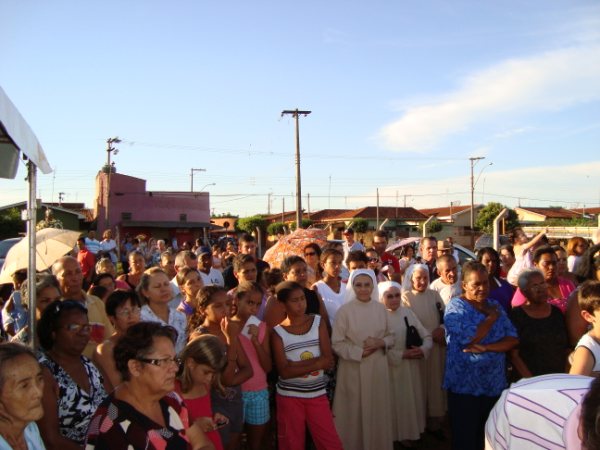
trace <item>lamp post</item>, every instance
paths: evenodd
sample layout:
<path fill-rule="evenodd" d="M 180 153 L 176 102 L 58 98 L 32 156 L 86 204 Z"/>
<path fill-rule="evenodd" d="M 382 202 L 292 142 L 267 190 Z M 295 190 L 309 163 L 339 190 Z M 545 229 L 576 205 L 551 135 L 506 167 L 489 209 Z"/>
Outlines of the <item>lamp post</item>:
<path fill-rule="evenodd" d="M 190 191 L 193 192 L 194 192 L 193 184 L 194 180 L 194 172 L 206 172 L 206 169 L 201 169 L 191 168 L 190 171 L 191 183 L 191 187 Z"/>
<path fill-rule="evenodd" d="M 217 184 L 213 182 L 214 183 L 209 183 L 202 187 L 199 192 L 203 192 L 205 188 L 209 186 L 213 186 Z"/>
<path fill-rule="evenodd" d="M 107 172 L 107 192 L 105 212 L 105 229 L 109 229 L 110 227 L 109 213 L 110 201 L 110 193 L 111 175 L 113 168 L 111 164 L 111 153 L 118 154 L 118 149 L 112 146 L 121 142 L 121 140 L 117 137 L 107 139 L 107 162 L 106 166 Z"/>
<path fill-rule="evenodd" d="M 471 184 L 471 203 L 470 218 L 471 240 L 471 247 L 474 248 L 474 196 L 475 186 L 484 169 L 489 166 L 494 163 L 489 163 L 488 165 L 483 167 L 478 176 L 476 181 L 474 178 L 474 167 L 479 160 L 485 159 L 485 157 L 470 157 Z"/>

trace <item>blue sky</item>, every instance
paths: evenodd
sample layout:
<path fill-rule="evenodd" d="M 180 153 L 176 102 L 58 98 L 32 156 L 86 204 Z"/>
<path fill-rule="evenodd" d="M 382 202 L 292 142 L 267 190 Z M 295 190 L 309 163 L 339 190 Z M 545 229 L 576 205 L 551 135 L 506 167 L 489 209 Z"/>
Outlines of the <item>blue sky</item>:
<path fill-rule="evenodd" d="M 310 192 L 310 209 L 374 206 L 377 187 L 384 206 L 406 205 L 420 208 L 469 203 L 469 156 L 484 156 L 475 169 L 477 202 L 498 201 L 510 206 L 600 206 L 600 5 L 597 1 L 461 2 L 355 1 L 305 2 L 107 1 L 103 2 L 0 0 L 1 85 L 36 133 L 56 173 L 40 176 L 38 191 L 44 201 L 57 201 L 59 192 L 65 192 L 65 201 L 93 203 L 95 175 L 106 159 L 105 140 L 116 135 L 123 139 L 115 159 L 118 172 L 147 179 L 149 190 L 190 190 L 190 168 L 207 169 L 193 177 L 197 190 L 210 183 L 211 205 L 216 213 L 233 212 L 243 216 L 266 211 L 270 192 L 273 212 L 294 208 L 294 120 L 280 117 L 282 109 L 312 109 L 312 114 L 300 120 L 304 205 Z M 0 205 L 27 199 L 23 166 L 15 180 L 0 180 Z"/>

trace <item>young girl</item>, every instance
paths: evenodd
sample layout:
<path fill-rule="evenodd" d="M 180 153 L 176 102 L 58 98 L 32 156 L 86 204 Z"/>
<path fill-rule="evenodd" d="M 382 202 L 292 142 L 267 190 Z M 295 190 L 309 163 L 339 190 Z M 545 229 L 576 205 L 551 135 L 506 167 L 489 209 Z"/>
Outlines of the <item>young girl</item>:
<path fill-rule="evenodd" d="M 177 306 L 177 310 L 184 313 L 188 317 L 194 313 L 195 309 L 195 300 L 199 290 L 203 285 L 203 283 L 199 273 L 196 269 L 192 269 L 187 266 L 181 269 L 180 269 L 176 276 L 176 280 L 183 297 L 181 303 Z"/>
<path fill-rule="evenodd" d="M 581 311 L 581 315 L 586 322 L 592 325 L 592 329 L 587 333 L 582 336 L 577 345 L 573 355 L 573 360 L 570 371 L 570 374 L 593 376 L 600 372 L 600 282 L 596 281 L 586 281 L 579 287 L 578 296 L 578 301 Z"/>
<path fill-rule="evenodd" d="M 391 394 L 387 359 L 384 351 L 394 343 L 394 336 L 389 332 L 386 308 L 379 302 L 374 271 L 367 269 L 358 269 L 350 273 L 346 295 L 346 301 L 339 309 L 333 326 L 332 339 L 332 346 L 339 359 L 336 388 L 333 406 L 336 426 L 346 450 L 392 450 L 393 444 L 391 409 Z"/>
<path fill-rule="evenodd" d="M 223 450 L 222 440 L 217 430 L 228 423 L 228 418 L 219 413 L 213 413 L 210 392 L 214 389 L 223 393 L 225 389 L 221 383 L 221 373 L 227 365 L 227 356 L 226 347 L 218 337 L 210 335 L 203 335 L 191 341 L 180 355 L 184 365 L 179 380 L 176 384 L 176 390 L 185 401 L 189 414 L 190 422 L 197 421 L 202 429 L 213 444 L 216 450 Z"/>
<path fill-rule="evenodd" d="M 229 419 L 229 423 L 218 429 L 225 449 L 231 450 L 240 448 L 243 425 L 243 407 L 241 391 L 241 384 L 252 377 L 253 373 L 252 368 L 242 347 L 238 336 L 240 331 L 239 324 L 228 320 L 229 310 L 227 293 L 224 289 L 217 286 L 207 286 L 200 289 L 197 296 L 197 311 L 191 318 L 187 328 L 192 330 L 191 335 L 192 340 L 201 335 L 210 334 L 219 338 L 227 347 L 227 363 L 222 373 L 222 382 L 227 388 L 224 392 L 212 391 L 211 395 L 214 411 L 222 414 Z"/>
<path fill-rule="evenodd" d="M 325 249 L 321 256 L 321 263 L 323 270 L 323 279 L 317 281 L 313 286 L 322 298 L 329 317 L 330 325 L 333 325 L 336 313 L 343 303 L 346 289 L 346 284 L 342 283 L 340 276 L 343 258 L 343 254 L 337 250 L 331 249 Z"/>
<path fill-rule="evenodd" d="M 305 450 L 305 430 L 307 425 L 318 450 L 342 449 L 342 445 L 337 433 L 325 391 L 326 381 L 322 370 L 333 367 L 333 358 L 327 328 L 319 315 L 305 315 L 306 303 L 303 287 L 296 283 L 287 281 L 278 285 L 276 291 L 277 299 L 285 305 L 287 318 L 274 328 L 271 340 L 274 359 L 279 375 L 276 398 L 277 406 L 278 442 L 280 450 Z"/>
<path fill-rule="evenodd" d="M 395 282 L 389 281 L 378 284 L 380 300 L 387 309 L 390 329 L 394 334 L 395 338 L 394 346 L 387 353 L 391 384 L 394 431 L 394 441 L 400 441 L 405 448 L 415 447 L 415 441 L 420 440 L 420 435 L 424 432 L 426 423 L 426 399 L 423 384 L 421 378 L 423 359 L 427 358 L 432 347 L 432 341 L 431 334 L 425 328 L 409 308 L 401 307 L 401 285 Z M 407 348 L 406 343 L 407 323 L 415 327 L 424 343 L 419 347 Z"/>
<path fill-rule="evenodd" d="M 517 283 L 519 275 L 522 271 L 529 268 L 533 268 L 533 258 L 532 260 L 533 251 L 538 243 L 542 242 L 546 235 L 547 229 L 543 230 L 530 240 L 521 228 L 515 228 L 511 233 L 510 239 L 513 246 L 513 250 L 515 255 L 515 261 L 508 272 L 507 277 L 507 281 L 514 286 L 517 286 Z"/>
<path fill-rule="evenodd" d="M 441 387 L 444 373 L 445 351 L 445 333 L 442 324 L 445 305 L 439 293 L 429 288 L 429 271 L 427 266 L 423 264 L 414 264 L 409 267 L 405 274 L 402 286 L 402 297 L 403 305 L 411 309 L 415 315 L 433 339 L 433 346 L 430 355 L 421 366 L 427 407 L 427 428 L 429 432 L 439 439 L 443 439 L 442 424 L 442 419 L 446 412 L 446 395 Z"/>
<path fill-rule="evenodd" d="M 269 333 L 265 322 L 259 321 L 258 325 L 249 323 L 247 333 L 242 332 L 239 336 L 239 340 L 252 366 L 253 376 L 242 384 L 242 396 L 244 408 L 244 419 L 246 426 L 248 441 L 248 445 L 251 450 L 259 450 L 264 448 L 263 443 L 270 419 L 269 408 L 269 395 L 267 387 L 267 374 L 272 368 L 269 340 Z M 262 301 L 263 295 L 262 289 L 258 283 L 242 282 L 236 289 L 234 300 L 237 311 L 230 321 L 237 323 L 240 330 L 244 330 L 247 322 L 251 316 L 255 318 Z"/>

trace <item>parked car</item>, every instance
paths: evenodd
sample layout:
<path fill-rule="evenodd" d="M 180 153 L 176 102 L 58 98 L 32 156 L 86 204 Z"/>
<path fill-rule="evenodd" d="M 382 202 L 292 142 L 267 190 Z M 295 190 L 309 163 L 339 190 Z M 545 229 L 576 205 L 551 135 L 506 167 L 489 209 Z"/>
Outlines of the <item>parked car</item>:
<path fill-rule="evenodd" d="M 23 238 L 10 238 L 0 241 L 0 270 L 1 270 L 9 250 Z"/>
<path fill-rule="evenodd" d="M 487 247 L 493 247 L 493 235 L 489 234 L 482 234 L 476 241 L 474 245 L 475 252 L 482 248 Z M 510 244 L 510 239 L 505 235 L 499 235 L 500 242 L 500 246 Z"/>

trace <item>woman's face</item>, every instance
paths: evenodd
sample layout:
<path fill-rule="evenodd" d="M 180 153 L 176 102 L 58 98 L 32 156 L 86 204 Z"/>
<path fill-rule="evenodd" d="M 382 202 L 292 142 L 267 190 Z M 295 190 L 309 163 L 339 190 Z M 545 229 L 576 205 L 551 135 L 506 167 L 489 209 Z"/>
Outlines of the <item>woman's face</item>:
<path fill-rule="evenodd" d="M 342 261 L 342 257 L 337 255 L 330 255 L 326 260 L 323 265 L 323 269 L 326 274 L 333 278 L 337 277 L 341 274 Z"/>
<path fill-rule="evenodd" d="M 50 303 L 61 298 L 60 291 L 54 286 L 49 286 L 37 292 L 36 307 L 36 317 L 38 321 L 40 319 L 43 312 Z"/>
<path fill-rule="evenodd" d="M 381 262 L 377 253 L 378 252 L 372 251 L 368 251 L 366 254 L 369 261 L 367 267 L 372 270 L 379 270 L 381 267 Z"/>
<path fill-rule="evenodd" d="M 352 285 L 356 294 L 357 299 L 362 302 L 367 302 L 371 301 L 371 295 L 374 289 L 373 282 L 370 276 L 366 275 L 358 275 L 353 281 Z"/>
<path fill-rule="evenodd" d="M 485 267 L 489 275 L 493 275 L 492 276 L 496 273 L 497 269 L 497 265 L 496 261 L 490 254 L 486 253 L 481 257 L 481 262 Z"/>
<path fill-rule="evenodd" d="M 227 317 L 229 307 L 227 306 L 228 298 L 227 294 L 224 292 L 218 292 L 213 295 L 211 303 L 205 308 L 204 313 L 206 316 L 207 320 L 213 323 L 220 323 L 223 319 Z"/>
<path fill-rule="evenodd" d="M 296 289 L 291 292 L 288 299 L 285 303 L 286 312 L 288 316 L 295 317 L 302 317 L 305 313 L 307 304 L 305 295 L 303 289 Z"/>
<path fill-rule="evenodd" d="M 560 275 L 564 274 L 568 272 L 568 257 L 566 251 L 562 249 L 560 249 L 555 251 L 555 252 L 557 259 L 557 266 L 558 274 Z"/>
<path fill-rule="evenodd" d="M 131 300 L 127 300 L 124 304 L 120 305 L 115 311 L 115 316 L 112 320 L 115 328 L 117 332 L 123 333 L 131 326 L 139 322 L 140 320 L 141 308 L 137 305 L 132 304 Z"/>
<path fill-rule="evenodd" d="M 386 308 L 391 311 L 396 311 L 400 307 L 401 301 L 401 291 L 397 287 L 393 286 L 386 290 L 383 294 L 383 302 Z"/>
<path fill-rule="evenodd" d="M 413 272 L 412 277 L 412 288 L 418 292 L 423 292 L 427 289 L 428 285 L 428 274 L 422 269 L 418 269 Z"/>
<path fill-rule="evenodd" d="M 408 246 L 406 249 L 405 257 L 408 259 L 410 259 L 414 257 L 414 249 L 412 246 Z"/>
<path fill-rule="evenodd" d="M 114 280 L 108 277 L 102 277 L 98 283 L 98 285 L 106 288 L 108 292 L 107 291 L 107 295 L 110 295 L 115 289 L 116 288 Z"/>
<path fill-rule="evenodd" d="M 140 273 L 144 271 L 145 267 L 145 261 L 143 257 L 143 256 L 134 253 L 130 256 L 129 260 L 131 268 L 132 273 Z"/>
<path fill-rule="evenodd" d="M 506 249 L 501 249 L 499 254 L 501 262 L 504 268 L 508 271 L 515 261 L 515 257 Z"/>
<path fill-rule="evenodd" d="M 247 318 L 252 315 L 256 316 L 259 309 L 262 303 L 262 292 L 255 290 L 246 293 L 240 298 L 238 298 L 238 305 L 237 314 L 242 317 Z"/>
<path fill-rule="evenodd" d="M 201 279 L 200 274 L 196 271 L 192 271 L 187 274 L 184 280 L 182 287 L 183 292 L 188 299 L 194 299 L 199 290 L 203 287 L 203 283 Z"/>
<path fill-rule="evenodd" d="M 176 354 L 174 346 L 171 340 L 166 337 L 160 336 L 153 339 L 153 347 L 149 353 L 144 358 L 146 361 L 155 360 L 156 364 L 149 362 L 141 362 L 141 366 L 139 376 L 134 379 L 145 385 L 146 389 L 151 392 L 162 396 L 174 390 L 176 375 L 179 369 L 179 365 L 175 362 Z"/>
<path fill-rule="evenodd" d="M 285 278 L 286 280 L 296 282 L 302 286 L 306 285 L 307 281 L 307 267 L 306 263 L 302 262 L 297 262 L 291 266 L 290 271 L 287 273 Z"/>
<path fill-rule="evenodd" d="M 213 368 L 205 364 L 200 364 L 195 362 L 192 358 L 188 358 L 185 364 L 189 369 L 192 381 L 194 385 L 204 385 L 207 389 L 211 386 L 216 372 Z"/>
<path fill-rule="evenodd" d="M 588 246 L 586 241 L 581 241 L 577 243 L 573 249 L 573 251 L 576 256 L 580 256 L 584 254 L 587 249 Z"/>
<path fill-rule="evenodd" d="M 9 418 L 15 423 L 24 424 L 41 419 L 43 415 L 42 397 L 44 385 L 41 367 L 37 361 L 29 355 L 21 355 L 6 363 L 1 369 L 4 382 L 0 395 L 0 416 Z"/>
<path fill-rule="evenodd" d="M 524 294 L 528 301 L 535 304 L 539 304 L 546 303 L 548 299 L 548 287 L 543 275 L 539 274 L 540 275 L 532 275 L 529 280 L 525 290 L 523 294 Z"/>
<path fill-rule="evenodd" d="M 319 261 L 319 257 L 316 251 L 313 247 L 306 247 L 304 251 L 304 258 L 306 261 L 308 265 L 313 266 L 317 265 Z"/>
<path fill-rule="evenodd" d="M 168 303 L 172 299 L 173 295 L 171 284 L 166 274 L 159 272 L 152 275 L 147 289 L 142 292 L 150 304 L 155 303 L 157 304 L 162 303 Z"/>
<path fill-rule="evenodd" d="M 108 273 L 114 276 L 113 277 L 117 276 L 116 275 L 116 270 L 114 265 L 110 259 L 106 258 L 104 258 L 99 268 L 100 270 L 98 274 L 104 273 Z"/>
<path fill-rule="evenodd" d="M 546 282 L 552 282 L 556 280 L 558 276 L 557 258 L 555 253 L 546 253 L 540 256 L 540 260 L 537 262 L 536 266 L 541 270 L 544 275 Z"/>
<path fill-rule="evenodd" d="M 91 327 L 89 323 L 87 314 L 82 311 L 76 310 L 71 310 L 62 314 L 58 322 L 58 329 L 53 332 L 54 336 L 54 348 L 58 349 L 67 353 L 80 355 L 84 350 L 90 339 Z"/>
<path fill-rule="evenodd" d="M 475 271 L 470 273 L 462 283 L 465 298 L 470 301 L 483 302 L 487 299 L 489 292 L 489 278 L 487 272 L 479 271 Z"/>

